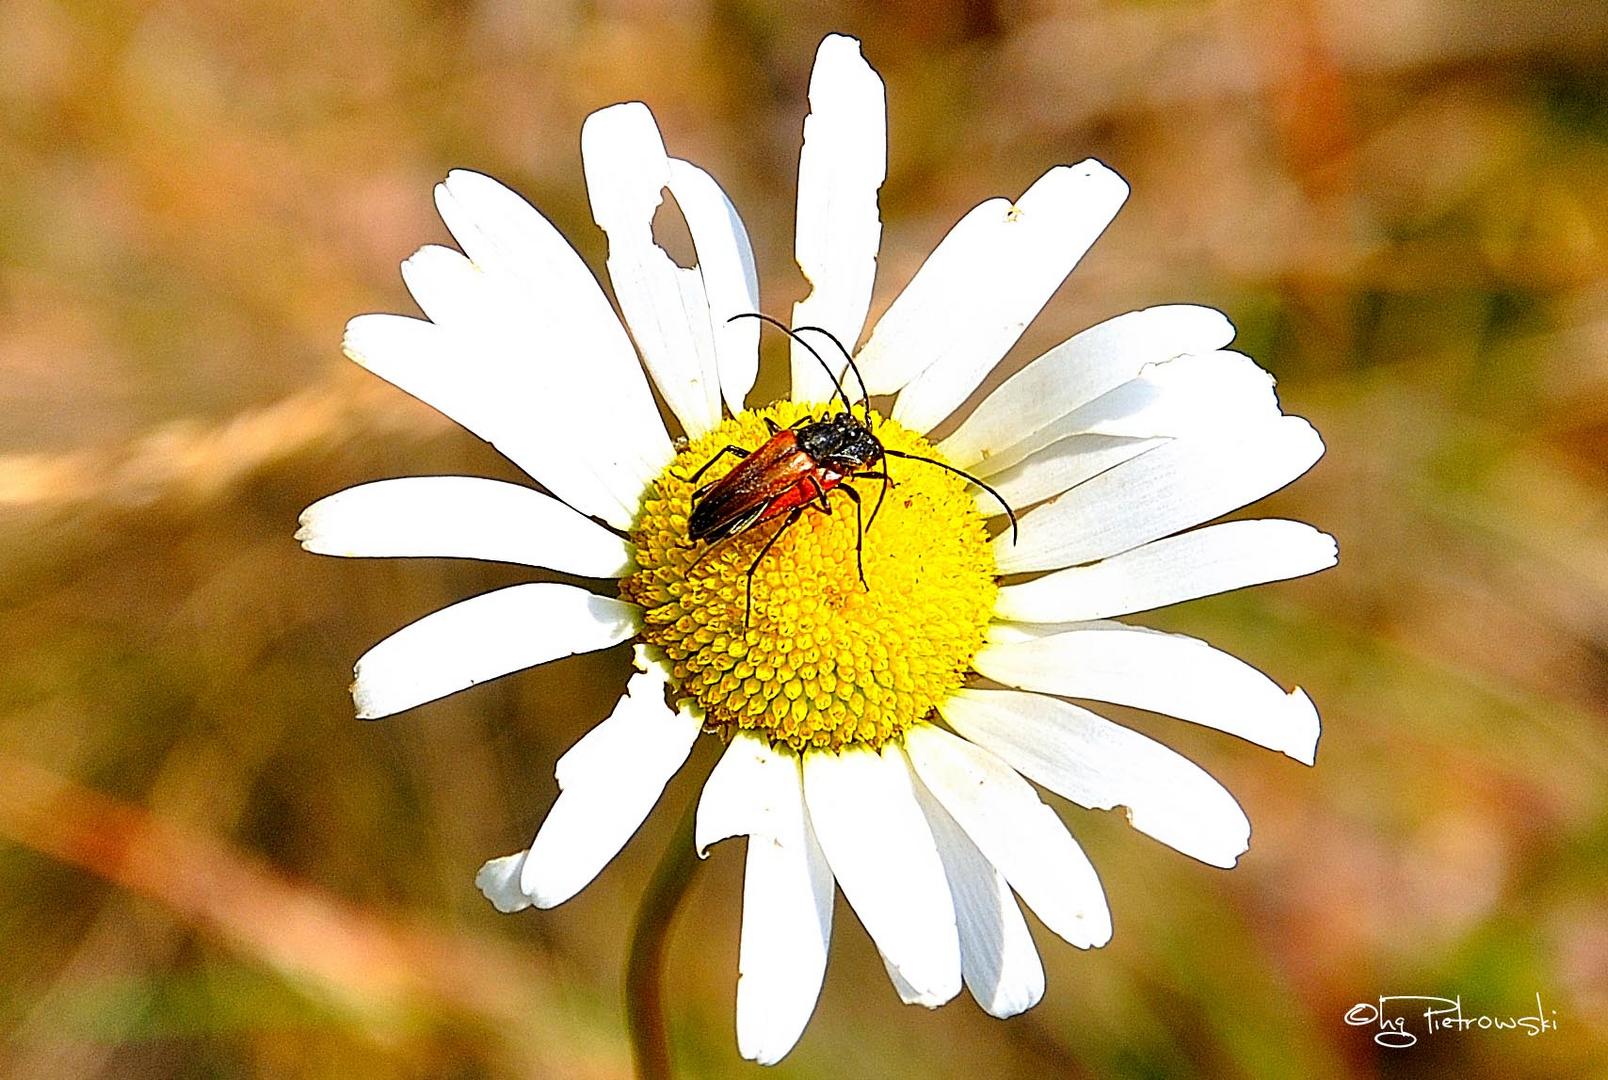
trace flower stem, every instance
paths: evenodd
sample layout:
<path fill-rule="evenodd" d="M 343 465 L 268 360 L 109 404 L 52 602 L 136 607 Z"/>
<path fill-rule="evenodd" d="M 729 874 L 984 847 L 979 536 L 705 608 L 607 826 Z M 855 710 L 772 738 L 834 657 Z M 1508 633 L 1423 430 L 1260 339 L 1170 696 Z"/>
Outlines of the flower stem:
<path fill-rule="evenodd" d="M 695 851 L 695 827 L 697 798 L 694 794 L 671 837 L 645 893 L 633 931 L 626 972 L 626 995 L 627 1017 L 637 1075 L 642 1080 L 668 1080 L 671 1076 L 669 1039 L 662 998 L 662 973 L 664 956 L 672 923 L 698 863 Z"/>

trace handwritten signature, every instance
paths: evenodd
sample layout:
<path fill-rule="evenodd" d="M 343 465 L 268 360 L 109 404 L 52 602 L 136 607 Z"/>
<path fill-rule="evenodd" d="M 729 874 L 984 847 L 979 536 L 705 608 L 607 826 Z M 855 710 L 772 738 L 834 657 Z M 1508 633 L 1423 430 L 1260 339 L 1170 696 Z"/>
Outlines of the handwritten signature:
<path fill-rule="evenodd" d="M 1409 1018 L 1422 1018 L 1424 1034 L 1448 1031 L 1466 1031 L 1470 1029 L 1503 1030 L 1523 1030 L 1530 1038 L 1559 1028 L 1555 1010 L 1545 1010 L 1538 991 L 1534 1014 L 1522 1016 L 1464 1015 L 1461 995 L 1452 998 L 1417 995 L 1381 996 L 1374 1002 L 1358 1002 L 1346 1012 L 1344 1019 L 1349 1026 L 1379 1026 L 1373 1040 L 1383 1047 L 1403 1049 L 1416 1045 L 1420 1036 L 1409 1028 Z"/>

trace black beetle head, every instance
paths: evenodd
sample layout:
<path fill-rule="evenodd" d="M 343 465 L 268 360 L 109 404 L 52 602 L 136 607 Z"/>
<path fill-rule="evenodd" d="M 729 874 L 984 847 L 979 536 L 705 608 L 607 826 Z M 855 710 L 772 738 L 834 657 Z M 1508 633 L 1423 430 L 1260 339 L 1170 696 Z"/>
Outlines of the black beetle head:
<path fill-rule="evenodd" d="M 819 464 L 835 472 L 846 474 L 862 471 L 879 461 L 883 455 L 883 448 L 879 440 L 863 423 L 848 412 L 834 414 L 828 419 L 805 425 L 798 430 L 799 447 Z"/>

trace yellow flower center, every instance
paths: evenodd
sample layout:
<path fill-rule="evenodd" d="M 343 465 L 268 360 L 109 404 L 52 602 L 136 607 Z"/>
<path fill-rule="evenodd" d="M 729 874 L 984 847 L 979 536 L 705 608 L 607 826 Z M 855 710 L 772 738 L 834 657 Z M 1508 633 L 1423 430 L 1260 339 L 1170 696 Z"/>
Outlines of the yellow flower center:
<path fill-rule="evenodd" d="M 621 595 L 646 609 L 644 636 L 668 655 L 679 694 L 703 705 L 707 724 L 727 735 L 748 729 L 794 749 L 879 746 L 928 718 L 937 704 L 959 686 L 983 640 L 996 598 L 995 565 L 985 525 L 964 480 L 931 464 L 892 458 L 877 466 L 894 479 L 873 525 L 871 514 L 884 485 L 877 478 L 848 481 L 859 494 L 867 528 L 861 542 L 853 501 L 841 492 L 828 492 L 829 514 L 808 506 L 792 525 L 784 514 L 712 544 L 687 538 L 695 488 L 719 480 L 743 463 L 728 453 L 693 484 L 687 479 L 729 445 L 755 451 L 772 437 L 763 420 L 785 427 L 807 416 L 821 417 L 823 407 L 783 402 L 761 411 L 746 411 L 688 445 L 648 489 L 633 535 L 638 569 L 621 583 Z M 872 430 L 886 448 L 928 457 L 938 454 L 923 437 L 873 413 Z M 780 529 L 781 533 L 749 577 L 760 551 Z M 865 585 L 856 568 L 856 544 L 861 543 Z"/>

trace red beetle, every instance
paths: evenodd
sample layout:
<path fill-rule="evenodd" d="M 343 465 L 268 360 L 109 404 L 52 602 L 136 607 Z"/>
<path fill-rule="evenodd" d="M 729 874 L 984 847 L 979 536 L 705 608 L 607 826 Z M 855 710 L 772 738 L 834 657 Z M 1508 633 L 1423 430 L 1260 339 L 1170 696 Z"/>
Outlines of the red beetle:
<path fill-rule="evenodd" d="M 742 459 L 727 475 L 694 491 L 688 522 L 689 539 L 716 544 L 785 514 L 785 521 L 766 541 L 747 571 L 745 626 L 751 613 L 752 579 L 761 561 L 782 534 L 810 507 L 830 515 L 829 492 L 842 491 L 854 503 L 857 521 L 856 569 L 866 589 L 862 553 L 864 532 L 873 523 L 892 480 L 886 472 L 885 457 L 895 457 L 925 462 L 964 477 L 999 500 L 1011 522 L 1014 543 L 1017 525 L 1014 513 L 994 489 L 964 471 L 932 459 L 885 448 L 871 429 L 870 405 L 863 380 L 851 356 L 836 337 L 821 327 L 807 326 L 794 331 L 767 315 L 752 313 L 732 318 L 754 317 L 778 327 L 808 350 L 831 373 L 829 365 L 798 333 L 808 330 L 823 334 L 836 345 L 860 383 L 865 419 L 857 418 L 839 381 L 833 383 L 845 407 L 843 412 L 804 419 L 784 429 L 766 419 L 772 437 L 755 451 L 729 444 L 687 479 L 693 483 L 728 453 Z M 869 523 L 863 520 L 859 492 L 843 483 L 848 479 L 879 479 L 883 485 Z"/>

